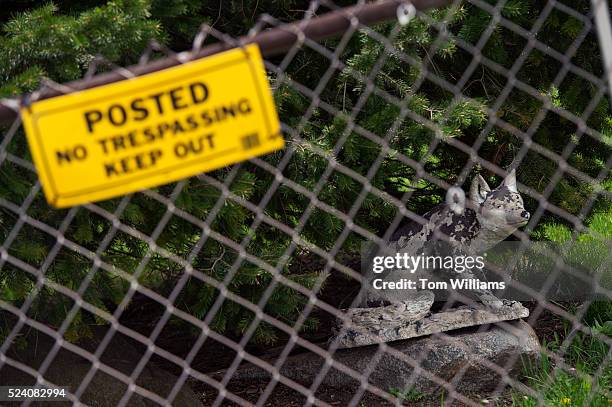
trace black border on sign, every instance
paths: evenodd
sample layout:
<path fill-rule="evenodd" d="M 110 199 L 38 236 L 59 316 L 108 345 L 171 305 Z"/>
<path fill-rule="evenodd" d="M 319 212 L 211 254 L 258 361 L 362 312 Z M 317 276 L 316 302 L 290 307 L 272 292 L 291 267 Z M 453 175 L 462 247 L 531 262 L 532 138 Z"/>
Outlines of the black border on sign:
<path fill-rule="evenodd" d="M 194 162 L 230 153 L 239 148 L 234 148 L 223 150 L 213 155 L 202 158 L 202 157 L 167 168 L 155 170 L 151 172 L 115 182 L 111 184 L 107 183 L 102 187 L 95 187 L 62 194 L 58 193 L 57 188 L 51 173 L 38 125 L 38 121 L 40 117 L 59 111 L 70 110 L 76 106 L 83 107 L 129 93 L 141 91 L 154 86 L 163 86 L 169 83 L 177 82 L 176 79 L 159 81 L 155 84 L 126 91 L 116 92 L 106 97 L 94 100 L 84 104 L 80 103 L 76 103 L 58 108 L 45 111 L 41 113 L 34 113 L 32 116 L 34 135 L 38 145 L 40 155 L 43 162 L 53 197 L 55 202 L 63 198 L 69 198 L 88 193 L 93 193 L 113 188 L 118 184 L 132 183 L 140 179 L 155 176 L 181 168 L 192 166 Z M 246 61 L 249 67 L 255 86 L 255 90 L 264 114 L 264 123 L 268 134 L 272 133 L 268 115 L 269 113 L 262 91 L 261 86 L 257 78 L 257 73 L 254 68 L 251 54 L 247 52 L 242 52 L 241 55 L 234 60 L 218 64 L 200 71 L 195 72 L 186 78 L 196 77 L 232 65 Z M 251 155 L 245 159 L 252 158 Z M 154 73 L 147 75 L 154 75 Z"/>

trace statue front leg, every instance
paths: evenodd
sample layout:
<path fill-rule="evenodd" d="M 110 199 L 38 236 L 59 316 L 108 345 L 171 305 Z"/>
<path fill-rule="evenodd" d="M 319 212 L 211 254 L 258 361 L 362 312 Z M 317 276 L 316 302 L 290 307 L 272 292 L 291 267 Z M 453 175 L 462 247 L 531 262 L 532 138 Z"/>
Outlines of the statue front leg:
<path fill-rule="evenodd" d="M 476 288 L 473 291 L 476 296 L 480 301 L 484 305 L 489 308 L 498 309 L 504 306 L 504 302 L 487 289 Z M 466 270 L 461 273 L 455 273 L 463 279 L 472 279 L 477 280 L 476 276 L 473 274 L 471 270 Z"/>

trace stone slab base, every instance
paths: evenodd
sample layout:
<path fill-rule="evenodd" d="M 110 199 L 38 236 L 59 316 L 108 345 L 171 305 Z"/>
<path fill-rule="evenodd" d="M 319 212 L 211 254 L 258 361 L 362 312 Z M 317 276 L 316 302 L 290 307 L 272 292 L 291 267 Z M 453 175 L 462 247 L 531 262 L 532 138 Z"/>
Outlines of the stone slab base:
<path fill-rule="evenodd" d="M 372 308 L 354 308 L 347 311 L 351 318 L 351 324 L 343 330 L 337 328 L 335 336 L 330 341 L 334 341 L 339 348 L 350 348 L 380 343 L 385 343 L 473 326 L 488 324 L 496 322 L 514 320 L 527 317 L 530 313 L 520 302 L 503 300 L 503 306 L 494 308 L 465 306 L 438 313 L 431 313 L 415 318 L 414 313 L 402 312 L 387 309 L 398 305 Z M 386 315 L 393 314 L 392 320 Z M 355 319 L 356 314 L 360 316 L 359 320 Z M 337 324 L 343 323 L 338 319 Z"/>

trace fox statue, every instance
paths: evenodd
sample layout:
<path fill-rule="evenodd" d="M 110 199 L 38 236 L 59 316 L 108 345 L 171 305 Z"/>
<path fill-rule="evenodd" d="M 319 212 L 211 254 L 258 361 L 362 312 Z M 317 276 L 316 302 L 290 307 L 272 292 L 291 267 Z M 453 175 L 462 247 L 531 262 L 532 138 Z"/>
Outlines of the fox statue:
<path fill-rule="evenodd" d="M 472 182 L 467 203 L 464 192 L 457 188 L 450 189 L 446 202 L 437 206 L 425 214 L 422 222 L 413 222 L 398 229 L 393 235 L 386 250 L 396 253 L 406 253 L 412 257 L 429 253 L 439 243 L 443 243 L 447 251 L 456 255 L 460 253 L 474 256 L 494 246 L 505 239 L 520 227 L 528 222 L 530 215 L 524 208 L 523 200 L 517 188 L 515 170 L 513 169 L 496 189 L 492 190 L 482 176 L 477 175 Z M 415 280 L 415 271 L 402 270 L 387 270 L 385 274 L 374 274 L 370 267 L 366 278 L 367 284 L 361 292 L 360 307 L 373 307 L 414 301 L 418 298 L 433 302 L 433 294 L 408 290 L 377 290 L 371 285 L 375 278 L 384 281 L 399 281 L 403 278 Z M 504 304 L 488 290 L 476 289 L 474 293 L 483 304 L 492 307 L 497 307 Z M 471 271 L 465 269 L 462 273 L 453 275 L 456 278 L 475 278 Z M 418 270 L 416 275 L 421 276 L 430 271 Z"/>

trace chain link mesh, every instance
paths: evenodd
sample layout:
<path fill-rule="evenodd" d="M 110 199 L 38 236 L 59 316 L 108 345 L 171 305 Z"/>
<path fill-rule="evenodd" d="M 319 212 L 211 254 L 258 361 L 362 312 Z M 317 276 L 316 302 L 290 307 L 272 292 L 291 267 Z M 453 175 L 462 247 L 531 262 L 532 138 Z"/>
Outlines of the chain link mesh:
<path fill-rule="evenodd" d="M 546 403 L 541 393 L 526 381 L 508 374 L 520 361 L 511 357 L 503 365 L 482 361 L 500 380 L 490 395 L 462 394 L 455 387 L 466 373 L 467 365 L 455 371 L 450 380 L 430 373 L 424 364 L 428 352 L 408 356 L 387 343 L 379 344 L 366 370 L 360 372 L 336 360 L 338 344 L 311 340 L 300 333 L 313 313 L 347 321 L 345 312 L 320 297 L 327 277 L 338 272 L 354 283 L 364 280 L 356 263 L 347 260 L 343 250 L 350 235 L 384 245 L 404 220 L 424 223 L 426 219 L 408 208 L 416 188 L 394 197 L 379 187 L 373 180 L 390 157 L 413 170 L 414 180 L 422 180 L 443 191 L 454 185 L 465 185 L 476 167 L 502 177 L 507 173 L 500 162 L 481 155 L 481 149 L 492 132 L 503 132 L 521 147 L 513 153 L 512 167 L 530 166 L 529 153 L 556 164 L 556 169 L 544 188 L 520 185 L 521 193 L 532 201 L 535 209 L 527 227 L 514 233 L 516 239 L 526 242 L 546 212 L 572 225 L 572 239 L 583 233 L 595 233 L 584 224 L 597 199 L 611 199 L 611 191 L 597 187 L 609 178 L 612 154 L 602 164 L 598 174 L 590 175 L 570 164 L 577 145 L 587 139 L 595 148 L 610 149 L 610 135 L 588 122 L 596 109 L 604 105 L 608 86 L 596 68 L 580 66 L 582 59 L 576 57 L 582 46 L 596 34 L 592 18 L 565 2 L 546 0 L 530 26 L 515 22 L 507 10 L 509 1 L 488 2 L 473 0 L 464 3 L 456 1 L 443 9 L 418 13 L 408 24 L 426 24 L 432 39 L 419 58 L 397 47 L 397 38 L 407 27 L 392 21 L 386 29 L 365 26 L 354 16 L 347 16 L 352 24 L 335 41 L 313 42 L 292 25 L 299 40 L 281 57 L 267 58 L 266 63 L 275 97 L 288 89 L 306 100 L 300 120 L 289 124 L 279 112 L 288 146 L 275 159 L 255 158 L 218 173 L 202 174 L 163 189 L 150 189 L 114 200 L 112 205 L 91 204 L 57 212 L 54 225 L 41 221 L 31 207 L 42 198 L 36 170 L 30 160 L 11 151 L 10 144 L 24 136 L 19 118 L 4 132 L 0 146 L 0 163 L 30 174 L 31 187 L 23 200 L 0 199 L 7 234 L 0 248 L 0 268 L 28 274 L 33 286 L 22 302 L 0 297 L 0 308 L 6 317 L 5 334 L 0 350 L 0 371 L 8 366 L 23 371 L 42 384 L 51 384 L 45 376 L 61 349 L 76 354 L 91 365 L 78 387 L 70 389 L 69 397 L 77 406 L 98 372 L 106 373 L 127 385 L 118 405 L 130 405 L 134 393 L 161 405 L 174 405 L 184 382 L 213 391 L 206 405 L 272 405 L 272 394 L 282 386 L 295 392 L 295 405 L 339 405 L 320 393 L 329 370 L 334 369 L 354 379 L 356 385 L 345 405 L 358 406 L 370 397 L 399 406 L 404 400 L 368 380 L 384 356 L 401 360 L 413 367 L 408 383 L 425 377 L 445 390 L 443 405 L 481 405 L 480 398 L 502 397 L 511 391 L 535 398 L 537 405 Z M 536 327 L 540 318 L 553 316 L 571 329 L 554 350 L 543 343 L 541 351 L 561 371 L 575 374 L 576 367 L 566 361 L 565 354 L 578 335 L 594 337 L 609 347 L 597 371 L 586 379 L 593 385 L 582 405 L 594 405 L 597 395 L 610 389 L 598 389 L 599 378 L 610 370 L 610 337 L 592 330 L 582 322 L 592 299 L 573 310 L 548 298 L 546 291 L 558 276 L 552 272 L 541 293 L 523 285 L 519 288 L 535 299 L 527 322 Z M 548 90 L 536 89 L 519 75 L 530 55 L 537 52 L 544 62 L 560 66 L 549 88 L 559 88 L 568 77 L 579 78 L 594 95 L 581 111 L 566 109 Z M 485 123 L 473 139 L 449 136 L 440 117 L 468 101 L 481 105 Z M 54 339 L 52 348 L 37 367 L 13 357 L 9 350 L 25 331 L 34 331 Z M 144 352 L 128 374 L 101 359 L 115 336 L 121 335 L 143 345 Z M 103 272 L 125 283 L 126 290 L 113 312 L 85 299 L 93 281 Z M 239 295 L 228 287 L 244 264 L 254 265 L 272 277 L 255 303 Z M 556 49 L 540 39 L 540 31 L 557 12 L 570 16 L 581 26 L 566 49 Z M 107 328 L 95 349 L 87 349 L 65 338 L 80 311 L 86 311 Z M 61 325 L 47 325 L 44 315 L 33 315 L 30 308 L 44 287 L 72 302 Z M 565 176 L 594 188 L 579 211 L 573 212 L 551 202 L 551 195 Z M 281 374 L 281 368 L 298 348 L 319 356 L 324 362 L 316 376 L 303 383 Z M 80 211 L 109 225 L 95 249 L 75 242 L 67 232 Z M 574 136 L 561 151 L 554 151 L 536 141 L 534 136 L 552 114 L 576 130 Z M 268 303 L 279 287 L 293 290 L 306 300 L 295 321 L 284 320 L 265 312 Z M 212 226 L 226 206 L 239 207 L 253 216 L 242 241 L 233 240 Z M 125 221 L 125 215 L 137 195 L 163 208 L 163 214 L 147 234 Z M 179 376 L 165 395 L 136 382 L 152 360 L 173 366 Z M 195 280 L 218 293 L 204 315 L 196 315 L 176 302 L 187 284 Z M 203 216 L 184 209 L 178 199 L 195 179 L 213 189 L 218 197 Z M 228 301 L 251 312 L 255 317 L 241 328 L 242 336 L 231 336 L 213 327 L 214 321 Z M 286 175 L 288 166 L 296 165 L 296 152 L 305 151 L 327 163 L 316 183 L 307 185 Z M 19 236 L 34 230 L 47 236 L 48 249 L 39 265 L 28 263 L 11 247 Z M 377 134 L 361 118 L 367 103 L 373 96 L 398 109 L 385 134 Z M 199 233 L 188 251 L 176 252 L 158 241 L 173 219 L 191 225 Z M 419 160 L 394 148 L 403 126 L 418 125 L 432 136 Z M 355 220 L 369 198 L 395 208 L 395 217 L 376 233 Z M 173 319 L 191 326 L 196 333 L 180 356 L 158 344 L 162 332 Z M 357 197 L 349 208 L 338 208 L 321 197 L 331 178 L 339 174 L 358 188 Z M 120 239 L 146 243 L 146 253 L 130 271 L 110 260 L 108 249 Z M 156 304 L 162 310 L 145 334 L 124 322 L 126 312 L 137 298 Z M 525 43 L 520 53 L 507 67 L 483 51 L 496 32 L 500 38 L 511 35 Z M 79 258 L 86 273 L 80 282 L 53 281 L 46 274 L 62 252 Z M 235 390 L 234 378 L 246 361 L 269 373 L 271 379 L 260 386 L 256 398 Z M 308 202 L 292 225 L 272 216 L 266 208 L 287 190 Z M 460 172 L 445 178 L 428 170 L 428 162 L 442 145 L 467 158 Z M 330 247 L 319 246 L 304 234 L 305 227 L 323 212 L 341 224 Z M 464 71 L 454 79 L 442 75 L 431 57 L 450 43 L 469 61 Z M 261 323 L 274 327 L 286 338 L 270 360 L 248 347 Z M 355 168 L 339 159 L 352 136 L 378 147 L 377 157 L 365 167 Z M 268 175 L 270 186 L 256 203 L 234 188 L 246 166 Z M 250 250 L 251 241 L 271 230 L 289 237 L 290 242 L 273 262 Z M 306 254 L 319 259 L 320 276 L 308 287 L 284 273 L 291 261 Z M 180 270 L 164 292 L 142 283 L 149 264 L 163 258 Z M 540 106 L 521 127 L 504 119 L 501 112 L 513 92 Z M 414 74 L 413 84 L 400 95 L 384 88 L 385 68 L 391 58 Z M 340 110 L 329 98 L 328 86 L 341 74 L 351 78 L 358 87 L 356 100 Z M 448 24 L 464 10 L 486 16 L 486 22 L 473 44 Z M 305 52 L 328 66 L 313 89 L 293 79 Z M 347 60 L 347 47 L 356 40 L 378 44 L 379 49 L 366 73 Z M 450 103 L 438 112 L 416 111 L 411 104 L 425 87 L 451 96 Z M 224 266 L 222 275 L 194 267 L 194 261 L 210 240 L 224 249 L 218 259 Z M 328 146 L 303 135 L 306 129 L 326 122 L 341 121 L 345 127 L 338 138 Z M 195 362 L 205 348 L 230 350 L 231 357 L 222 365 L 200 370 Z M 237 40 L 206 25 L 194 41 L 195 51 L 211 39 L 239 47 Z M 469 87 L 495 82 L 496 90 L 485 102 L 470 97 Z M 311 2 L 303 21 L 340 7 L 328 1 Z M 609 255 L 593 283 L 600 295 L 609 302 L 612 292 L 598 281 L 609 269 Z M 282 22 L 266 14 L 252 31 L 287 28 Z M 170 52 L 154 45 L 141 58 L 140 64 L 147 64 L 152 51 Z M 48 81 L 44 85 L 68 93 L 73 89 Z M 96 60 L 84 79 L 92 79 L 101 60 Z M 133 76 L 128 69 L 114 67 L 127 79 Z M 224 262 L 225 251 L 236 254 L 233 262 Z M 498 323 L 508 331 L 516 328 L 509 322 Z M 449 332 L 432 335 L 442 339 L 449 338 Z"/>

